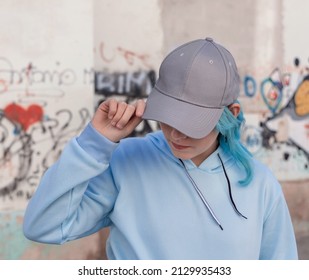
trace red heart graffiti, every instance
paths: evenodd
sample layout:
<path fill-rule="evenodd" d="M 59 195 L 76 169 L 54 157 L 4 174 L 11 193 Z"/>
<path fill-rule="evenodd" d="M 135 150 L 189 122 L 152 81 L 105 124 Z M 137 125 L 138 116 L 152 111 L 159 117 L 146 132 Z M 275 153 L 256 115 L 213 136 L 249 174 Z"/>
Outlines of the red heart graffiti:
<path fill-rule="evenodd" d="M 20 124 L 21 128 L 25 131 L 33 124 L 42 120 L 43 115 L 43 111 L 42 107 L 36 104 L 32 104 L 27 108 L 26 109 L 19 105 L 14 103 L 7 105 L 4 110 L 4 114 L 6 118 L 15 123 L 16 123 Z"/>

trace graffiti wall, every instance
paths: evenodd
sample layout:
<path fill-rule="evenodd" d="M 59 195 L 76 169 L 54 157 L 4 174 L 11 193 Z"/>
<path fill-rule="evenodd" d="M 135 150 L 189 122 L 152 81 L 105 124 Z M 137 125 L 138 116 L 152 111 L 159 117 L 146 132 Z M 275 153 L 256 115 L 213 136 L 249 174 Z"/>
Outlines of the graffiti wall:
<path fill-rule="evenodd" d="M 293 67 L 289 67 L 289 71 L 283 74 L 277 67 L 262 80 L 258 81 L 252 76 L 245 76 L 243 80 L 243 99 L 245 104 L 251 103 L 251 109 L 255 106 L 259 108 L 259 114 L 247 114 L 247 124 L 244 130 L 243 141 L 252 153 L 271 168 L 281 181 L 309 179 L 309 82 L 308 69 L 306 65 L 301 65 L 299 59 L 295 57 Z"/>
<path fill-rule="evenodd" d="M 107 98 L 115 98 L 129 102 L 133 102 L 138 98 L 147 98 L 155 82 L 163 54 L 162 50 L 164 35 L 162 31 L 160 1 L 154 0 L 143 1 L 137 0 L 131 0 L 129 6 L 126 0 L 117 0 L 119 1 L 107 0 L 103 1 L 95 0 L 94 19 L 94 59 L 95 79 L 94 83 L 95 91 L 95 107 Z M 140 124 L 131 136 L 137 136 L 142 135 L 150 131 L 158 129 L 157 123 L 146 121 Z M 105 9 L 107 5 L 110 9 Z"/>
<path fill-rule="evenodd" d="M 63 1 L 57 0 L 53 5 L 36 1 L 28 1 L 17 5 L 10 1 L 1 1 L 0 18 L 1 26 L 7 26 L 0 31 L 1 44 L 0 49 L 0 210 L 11 210 L 24 209 L 27 202 L 35 190 L 42 174 L 58 157 L 66 141 L 78 133 L 90 119 L 93 109 L 93 85 L 87 76 L 92 68 L 92 16 L 90 6 L 84 1 L 74 1 L 74 14 L 70 8 L 70 1 Z M 83 23 L 78 23 L 78 17 L 83 15 Z M 89 34 L 88 38 L 84 35 L 80 37 L 80 32 Z M 53 21 L 54 16 L 59 20 Z M 70 11 L 70 17 L 66 16 Z"/>
<path fill-rule="evenodd" d="M 307 40 L 304 35 L 309 21 L 304 12 L 309 6 L 309 2 L 298 0 L 277 0 L 270 4 L 266 1 L 234 1 L 232 5 L 227 5 L 221 1 L 215 1 L 101 0 L 60 0 L 48 1 L 34 0 L 22 1 L 0 0 L 0 115 L 0 259 L 39 258 L 49 259 L 58 258 L 99 258 L 88 251 L 98 252 L 103 246 L 101 236 L 95 236 L 91 243 L 89 239 L 60 247 L 54 247 L 35 244 L 25 239 L 22 233 L 23 212 L 28 201 L 36 189 L 42 174 L 59 156 L 66 142 L 81 131 L 100 102 L 110 97 L 132 102 L 137 98 L 147 98 L 157 77 L 159 66 L 164 56 L 174 47 L 189 40 L 211 36 L 229 46 L 241 63 L 240 71 L 242 80 L 240 98 L 247 119 L 242 140 L 252 153 L 271 168 L 280 181 L 293 181 L 289 185 L 303 204 L 295 207 L 293 221 L 306 220 L 296 230 L 308 232 L 308 219 L 303 217 L 307 191 L 301 192 L 296 183 L 309 180 L 309 70 Z M 159 129 L 155 122 L 142 122 L 131 136 L 137 136 Z M 218 22 L 218 14 L 224 15 Z"/>
<path fill-rule="evenodd" d="M 242 100 L 247 112 L 247 123 L 243 140 L 256 157 L 267 164 L 281 181 L 300 181 L 309 178 L 309 62 L 308 43 L 306 38 L 302 35 L 308 24 L 308 19 L 302 15 L 305 8 L 309 6 L 308 2 L 300 0 L 293 1 L 281 0 L 282 10 L 280 16 L 280 21 L 282 25 L 282 44 L 276 48 L 272 45 L 271 51 L 277 59 L 270 63 L 262 57 L 256 61 L 254 67 L 248 67 L 249 71 L 244 73 L 243 80 Z M 257 48 L 264 48 L 266 30 L 266 26 L 260 36 L 261 41 Z M 278 34 L 279 28 L 272 35 Z M 277 16 L 279 11 L 273 10 Z M 266 22 L 264 17 L 259 18 Z M 265 44 L 269 47 L 269 42 Z"/>

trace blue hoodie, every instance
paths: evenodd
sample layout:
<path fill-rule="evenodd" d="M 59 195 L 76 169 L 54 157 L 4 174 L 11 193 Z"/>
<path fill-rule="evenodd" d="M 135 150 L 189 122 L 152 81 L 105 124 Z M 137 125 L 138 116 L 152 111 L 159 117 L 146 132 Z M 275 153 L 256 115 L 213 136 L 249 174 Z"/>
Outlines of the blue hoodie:
<path fill-rule="evenodd" d="M 114 143 L 103 137 L 89 124 L 79 137 L 73 138 L 66 146 L 58 161 L 46 171 L 38 188 L 29 203 L 24 218 L 24 233 L 27 238 L 39 242 L 60 244 L 92 234 L 104 227 L 110 227 L 110 235 L 107 241 L 107 254 L 110 259 L 298 259 L 295 238 L 289 213 L 281 187 L 268 168 L 255 160 L 251 160 L 255 176 L 250 184 L 245 187 L 238 185 L 239 179 L 244 177 L 244 172 L 235 162 L 229 153 L 224 152 L 220 147 L 198 167 L 190 160 L 183 160 L 185 168 L 179 159 L 174 157 L 161 131 L 155 132 L 141 138 L 127 138 L 118 143 Z M 190 181 L 191 176 L 223 227 L 222 231 Z M 231 187 L 233 198 L 237 208 L 247 219 L 237 214 L 233 207 L 229 194 L 227 182 L 218 154 L 222 159 Z"/>

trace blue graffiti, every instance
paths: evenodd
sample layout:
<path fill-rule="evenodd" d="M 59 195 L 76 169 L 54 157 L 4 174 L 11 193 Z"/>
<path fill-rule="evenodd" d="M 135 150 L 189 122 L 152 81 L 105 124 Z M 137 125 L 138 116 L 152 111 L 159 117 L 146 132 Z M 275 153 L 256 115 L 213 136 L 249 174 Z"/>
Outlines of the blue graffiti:
<path fill-rule="evenodd" d="M 256 93 L 257 88 L 255 79 L 251 76 L 245 76 L 244 79 L 244 92 L 247 97 L 254 97 Z"/>
<path fill-rule="evenodd" d="M 271 79 L 272 78 L 268 78 L 264 80 L 263 80 L 261 84 L 261 89 L 260 87 L 261 95 L 262 97 L 264 102 L 268 108 L 272 113 L 273 114 L 275 114 L 277 110 L 280 105 L 282 98 L 283 94 L 282 90 L 283 88 L 283 84 L 280 82 L 276 82 Z M 270 83 L 271 85 L 270 90 L 266 92 L 265 89 L 266 85 Z M 273 98 L 268 96 L 266 96 L 272 94 L 270 93 L 271 89 L 276 95 Z"/>

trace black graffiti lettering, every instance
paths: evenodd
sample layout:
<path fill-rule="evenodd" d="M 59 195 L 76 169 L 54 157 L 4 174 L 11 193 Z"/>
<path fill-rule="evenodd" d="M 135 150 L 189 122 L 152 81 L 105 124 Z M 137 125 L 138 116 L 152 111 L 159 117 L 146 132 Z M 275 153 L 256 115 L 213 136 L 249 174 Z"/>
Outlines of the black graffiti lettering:
<path fill-rule="evenodd" d="M 114 95 L 131 97 L 138 98 L 144 98 L 148 96 L 154 84 L 155 79 L 155 75 L 154 71 L 138 71 L 140 72 L 128 73 L 116 73 L 112 74 L 104 72 L 95 72 L 95 90 L 96 94 L 104 95 L 105 97 Z"/>
<path fill-rule="evenodd" d="M 84 69 L 83 72 L 83 83 L 86 84 L 94 84 L 95 82 L 95 72 L 93 68 L 89 69 Z"/>
<path fill-rule="evenodd" d="M 111 93 L 115 93 L 115 87 L 114 85 L 115 77 L 111 75 L 109 75 L 102 73 L 96 73 L 95 78 L 95 89 L 96 93 L 102 93 L 105 95 Z"/>

